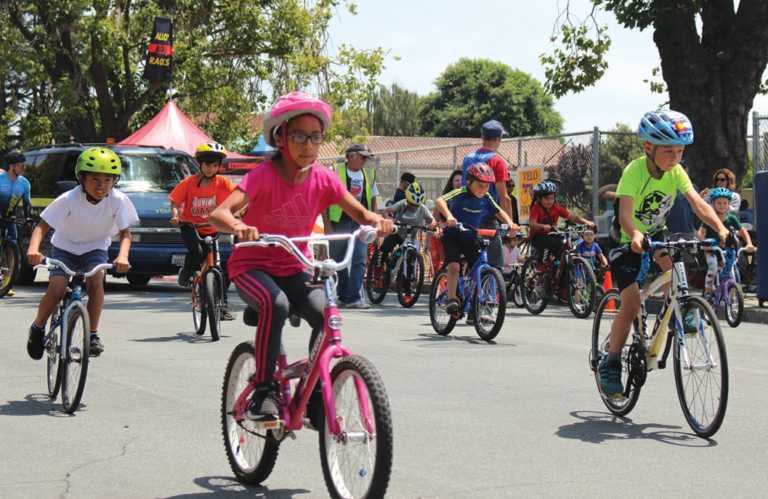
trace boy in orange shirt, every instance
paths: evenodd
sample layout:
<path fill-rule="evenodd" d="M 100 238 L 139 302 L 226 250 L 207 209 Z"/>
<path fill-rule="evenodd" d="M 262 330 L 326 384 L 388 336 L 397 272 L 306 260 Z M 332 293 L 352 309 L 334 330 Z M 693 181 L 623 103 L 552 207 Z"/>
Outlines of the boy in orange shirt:
<path fill-rule="evenodd" d="M 175 225 L 184 222 L 196 224 L 207 223 L 209 214 L 236 188 L 227 177 L 217 175 L 226 154 L 223 146 L 217 143 L 203 143 L 196 148 L 195 158 L 200 165 L 201 173 L 187 178 L 178 184 L 169 195 L 171 203 L 171 223 Z M 184 224 L 180 229 L 182 238 L 188 250 L 183 267 L 179 273 L 178 282 L 180 286 L 186 287 L 190 285 L 192 275 L 195 270 L 199 269 L 210 249 L 200 238 L 217 233 L 213 226 L 194 228 Z M 234 320 L 226 306 L 226 292 L 224 296 L 225 306 L 221 313 L 221 320 Z M 226 268 L 225 273 L 225 290 L 227 287 Z"/>

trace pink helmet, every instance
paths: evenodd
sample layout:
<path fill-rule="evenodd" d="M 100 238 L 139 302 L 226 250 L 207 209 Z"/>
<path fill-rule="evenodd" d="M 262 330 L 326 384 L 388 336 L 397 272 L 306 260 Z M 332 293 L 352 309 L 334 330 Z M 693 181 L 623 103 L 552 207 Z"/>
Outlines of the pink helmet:
<path fill-rule="evenodd" d="M 495 176 L 493 171 L 490 166 L 485 163 L 480 162 L 473 164 L 468 168 L 467 172 L 467 176 L 475 179 L 482 182 L 493 183 L 495 182 Z"/>
<path fill-rule="evenodd" d="M 272 146 L 276 146 L 274 131 L 281 125 L 292 118 L 305 114 L 310 114 L 317 117 L 321 122 L 324 130 L 330 128 L 332 110 L 331 106 L 325 102 L 304 92 L 296 91 L 279 97 L 268 112 L 264 116 L 264 136 L 268 144 Z"/>

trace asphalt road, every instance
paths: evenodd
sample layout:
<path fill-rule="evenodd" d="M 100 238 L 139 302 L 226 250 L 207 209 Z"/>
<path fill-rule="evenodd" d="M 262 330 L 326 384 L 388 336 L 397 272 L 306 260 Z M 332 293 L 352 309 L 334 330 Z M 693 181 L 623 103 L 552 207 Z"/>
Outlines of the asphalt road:
<path fill-rule="evenodd" d="M 540 318 L 517 309 L 510 311 L 495 345 L 479 341 L 471 327 L 459 326 L 447 339 L 432 334 L 424 298 L 414 309 L 404 310 L 391 301 L 377 309 L 344 312 L 346 345 L 373 361 L 384 378 L 393 410 L 395 449 L 389 496 L 398 498 L 585 497 L 749 497 L 766 496 L 768 380 L 768 326 L 744 323 L 736 330 L 725 327 L 731 371 L 730 401 L 724 425 L 711 441 L 696 437 L 688 428 L 679 407 L 671 369 L 651 373 L 637 407 L 626 419 L 613 418 L 599 401 L 586 358 L 592 320 L 575 320 L 566 308 L 549 308 Z M 26 331 L 45 285 L 40 284 L 19 289 L 16 298 L 0 300 L 0 463 L 0 497 L 153 497 L 174 498 L 231 497 L 305 498 L 328 497 L 320 466 L 317 434 L 307 429 L 283 444 L 275 470 L 263 487 L 247 488 L 234 481 L 225 456 L 219 420 L 220 391 L 226 360 L 236 344 L 252 337 L 252 330 L 239 321 L 224 323 L 224 337 L 216 344 L 194 336 L 186 293 L 165 282 L 134 291 L 124 284 L 109 284 L 102 331 L 106 352 L 91 364 L 82 409 L 68 417 L 45 395 L 44 363 L 30 360 L 25 351 Z M 309 330 L 288 328 L 285 337 L 289 353 L 304 355 Z M 239 320 L 241 303 L 233 297 Z"/>

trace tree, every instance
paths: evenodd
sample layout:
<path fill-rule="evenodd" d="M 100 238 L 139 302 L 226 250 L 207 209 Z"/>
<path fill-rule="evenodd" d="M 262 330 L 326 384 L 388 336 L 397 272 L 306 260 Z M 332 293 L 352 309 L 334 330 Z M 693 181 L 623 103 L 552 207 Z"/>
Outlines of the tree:
<path fill-rule="evenodd" d="M 562 118 L 553 108 L 553 101 L 537 80 L 522 71 L 514 70 L 505 64 L 484 59 L 474 59 L 462 58 L 456 63 L 448 66 L 436 81 L 437 90 L 424 98 L 420 114 L 423 131 L 430 135 L 456 137 L 478 137 L 481 124 L 489 119 L 497 119 L 503 124 L 511 136 L 550 134 L 561 132 Z"/>
<path fill-rule="evenodd" d="M 582 213 L 589 213 L 591 209 L 591 197 L 592 185 L 591 181 L 592 145 L 575 144 L 577 145 L 566 146 L 556 166 L 547 168 L 548 172 L 556 172 L 562 181 L 558 193 L 559 201 L 570 209 L 575 209 Z"/>
<path fill-rule="evenodd" d="M 606 134 L 606 140 L 600 146 L 600 161 L 599 170 L 600 174 L 599 185 L 615 184 L 618 183 L 624 168 L 629 162 L 643 155 L 643 151 L 642 146 L 634 130 L 625 124 L 617 124 L 614 130 Z"/>
<path fill-rule="evenodd" d="M 747 160 L 746 142 L 748 113 L 752 106 L 755 95 L 762 90 L 761 81 L 768 59 L 768 2 L 761 0 L 741 0 L 736 8 L 733 0 L 592 0 L 593 6 L 613 13 L 620 24 L 629 29 L 653 29 L 653 38 L 659 52 L 662 76 L 668 90 L 670 107 L 688 115 L 694 124 L 695 142 L 686 153 L 695 182 L 704 185 L 716 168 L 730 167 L 740 178 L 745 171 Z M 573 22 L 567 1 L 561 24 L 560 44 L 551 55 L 543 55 L 548 90 L 558 97 L 570 91 L 576 92 L 594 84 L 601 78 L 606 68 L 605 57 L 610 43 L 607 31 L 596 23 L 593 10 L 586 22 Z"/>
<path fill-rule="evenodd" d="M 384 50 L 359 51 L 343 44 L 333 56 L 327 49 L 327 31 L 335 8 L 344 2 L 353 11 L 355 5 L 342 0 L 199 1 L 188 0 L 6 0 L 0 11 L 0 47 L 8 60 L 0 61 L 1 111 L 11 124 L 0 139 L 3 143 L 40 144 L 54 138 L 58 140 L 101 141 L 109 137 L 122 138 L 160 109 L 170 94 L 189 115 L 202 117 L 202 128 L 222 143 L 250 135 L 249 115 L 264 109 L 276 94 L 299 88 L 308 89 L 327 97 L 343 114 L 365 111 L 365 104 L 383 67 Z M 160 14 L 174 19 L 174 75 L 172 87 L 149 83 L 142 78 L 144 55 L 154 17 Z"/>
<path fill-rule="evenodd" d="M 380 84 L 378 89 L 373 95 L 369 106 L 370 131 L 373 135 L 396 136 L 414 136 L 420 134 L 419 109 L 421 98 L 416 94 L 393 83 L 390 88 Z"/>

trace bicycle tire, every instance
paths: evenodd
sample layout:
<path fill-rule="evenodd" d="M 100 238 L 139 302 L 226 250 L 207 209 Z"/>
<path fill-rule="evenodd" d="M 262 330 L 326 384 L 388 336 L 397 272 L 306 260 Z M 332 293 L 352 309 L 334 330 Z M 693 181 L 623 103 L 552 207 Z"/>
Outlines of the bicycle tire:
<path fill-rule="evenodd" d="M 76 302 L 75 306 L 71 307 L 66 317 L 66 334 L 64 338 L 66 346 L 65 351 L 64 366 L 62 372 L 62 384 L 61 388 L 63 409 L 66 413 L 71 414 L 77 410 L 81 401 L 85 386 L 89 364 L 90 346 L 90 329 L 88 311 L 81 302 Z M 82 332 L 82 338 L 74 337 L 79 328 Z"/>
<path fill-rule="evenodd" d="M 319 443 L 323 475 L 330 496 L 335 499 L 354 497 L 384 498 L 391 475 L 393 452 L 393 427 L 390 404 L 382 378 L 372 363 L 365 358 L 357 355 L 340 358 L 332 370 L 331 375 L 334 406 L 344 439 L 338 438 L 330 433 L 327 422 L 323 425 L 319 435 Z M 366 390 L 375 427 L 373 432 L 367 432 L 361 419 L 357 387 L 359 379 Z M 344 472 L 341 468 L 353 460 L 343 452 L 348 448 L 369 450 L 369 455 Z M 354 395 L 354 401 L 345 406 L 342 398 L 346 391 Z M 375 450 L 370 452 L 374 444 Z"/>
<path fill-rule="evenodd" d="M 701 319 L 696 316 L 698 330 L 695 335 L 685 334 L 683 340 L 674 341 L 674 373 L 678 397 L 685 419 L 693 431 L 700 437 L 709 438 L 718 431 L 724 419 L 727 407 L 729 386 L 727 353 L 720 324 L 712 308 L 703 298 L 696 296 L 688 296 L 685 315 L 691 314 L 692 308 L 698 308 Z M 689 373 L 698 369 L 683 368 L 684 359 L 690 359 L 693 367 L 697 366 L 696 357 L 699 350 L 707 365 L 714 357 L 715 351 L 712 346 L 716 347 L 719 362 L 715 362 L 720 371 L 720 380 L 709 380 L 692 389 L 690 397 L 686 396 L 686 389 L 692 384 L 696 383 L 692 374 L 684 380 L 684 372 Z M 701 421 L 705 419 L 696 413 L 696 402 L 701 401 L 703 412 L 709 412 L 709 408 L 715 408 L 715 403 L 704 402 L 702 391 L 719 385 L 719 398 L 716 403 L 718 407 L 712 412 L 711 421 Z M 701 370 L 706 374 L 712 373 L 715 369 L 710 365 Z M 706 338 L 705 326 L 712 331 L 712 338 Z M 685 346 L 687 356 L 681 354 L 681 344 Z M 709 348 L 703 346 L 707 341 Z"/>
<path fill-rule="evenodd" d="M 51 328 L 57 319 L 57 314 L 54 314 L 49 321 L 49 333 L 46 338 L 50 338 L 46 344 L 46 349 L 47 357 L 46 361 L 47 381 L 48 394 L 51 400 L 55 400 L 59 392 L 61 386 L 63 365 L 60 354 L 61 346 L 61 325 L 55 328 Z"/>
<path fill-rule="evenodd" d="M 221 278 L 216 269 L 210 269 L 204 276 L 206 298 L 205 299 L 206 310 L 211 338 L 213 342 L 220 340 L 221 320 L 222 296 L 221 292 L 222 286 Z"/>
<path fill-rule="evenodd" d="M 591 264 L 581 257 L 575 256 L 570 261 L 568 270 L 569 292 L 568 304 L 571 311 L 576 318 L 586 318 L 591 314 L 595 307 L 596 289 L 596 279 Z M 583 308 L 579 308 L 575 302 L 576 295 L 578 290 L 574 288 L 572 276 L 576 269 L 581 269 L 584 273 L 584 290 L 586 301 Z"/>
<path fill-rule="evenodd" d="M 498 334 L 504 322 L 507 302 L 506 288 L 502 273 L 496 268 L 489 266 L 482 268 L 480 272 L 480 282 L 475 288 L 475 295 L 473 299 L 474 315 L 474 326 L 477 333 L 480 338 L 487 342 L 492 341 Z M 496 306 L 495 315 L 490 328 L 485 327 L 483 309 L 488 302 L 481 304 L 479 301 L 479 290 L 481 287 L 486 294 L 486 298 L 495 290 L 495 298 Z"/>
<path fill-rule="evenodd" d="M 607 355 L 608 341 L 611 328 L 610 319 L 615 317 L 614 313 L 620 309 L 621 303 L 619 291 L 612 289 L 605 294 L 595 310 L 589 358 L 590 369 L 593 371 L 598 392 L 607 409 L 612 413 L 619 416 L 624 416 L 630 413 L 635 406 L 639 399 L 642 385 L 629 375 L 629 350 L 638 326 L 637 321 L 633 321 L 633 329 L 627 339 L 630 343 L 626 344 L 622 352 L 622 383 L 624 387 L 624 397 L 619 399 L 607 396 L 602 390 L 598 370 L 598 366 L 603 357 Z"/>
<path fill-rule="evenodd" d="M 742 321 L 744 308 L 744 298 L 741 286 L 733 282 L 729 282 L 726 287 L 726 295 L 724 315 L 729 326 L 735 328 L 739 326 Z"/>
<path fill-rule="evenodd" d="M 372 304 L 378 304 L 382 303 L 386 296 L 390 285 L 390 272 L 385 272 L 382 276 L 383 288 L 375 288 L 375 273 L 381 272 L 381 269 L 374 264 L 378 260 L 380 252 L 380 248 L 376 248 L 373 252 L 367 266 L 368 270 L 366 273 L 365 287 L 369 302 Z"/>
<path fill-rule="evenodd" d="M 424 273 L 425 266 L 423 256 L 415 251 L 407 251 L 402 259 L 404 263 L 397 266 L 398 272 L 396 280 L 397 284 L 397 295 L 400 305 L 405 308 L 410 308 L 414 306 L 419 299 L 424 280 L 425 271 Z M 413 269 L 417 277 L 407 281 L 403 275 L 403 269 L 405 265 L 409 265 L 408 258 L 413 258 L 414 254 Z"/>
<path fill-rule="evenodd" d="M 549 300 L 548 285 L 548 276 L 536 270 L 534 258 L 529 258 L 523 266 L 521 279 L 522 289 L 522 294 L 525 308 L 533 315 L 537 315 L 544 311 L 547 306 Z M 540 288 L 537 291 L 537 282 L 543 278 Z M 538 298 L 535 302 L 532 298 L 534 296 Z"/>
<path fill-rule="evenodd" d="M 255 364 L 253 347 L 250 342 L 241 342 L 233 351 L 228 360 L 222 387 L 221 412 L 222 435 L 227 458 L 235 477 L 239 482 L 251 485 L 257 485 L 266 480 L 271 473 L 275 465 L 279 450 L 279 443 L 270 429 L 260 435 L 256 435 L 244 428 L 234 420 L 231 413 L 237 398 L 248 383 L 255 370 Z M 246 460 L 244 455 L 247 446 L 252 444 L 254 449 L 252 463 Z M 250 421 L 244 420 L 242 425 L 250 425 Z"/>
<path fill-rule="evenodd" d="M 15 241 L 9 240 L 5 240 L 0 247 L 0 298 L 4 297 L 12 288 L 19 270 L 21 261 L 21 256 L 19 248 Z"/>
<path fill-rule="evenodd" d="M 442 336 L 449 335 L 455 326 L 457 319 L 447 314 L 445 310 L 445 304 L 447 300 L 447 294 L 446 290 L 447 282 L 447 272 L 445 268 L 439 271 L 433 278 L 432 287 L 430 291 L 429 303 L 430 321 L 435 332 Z"/>
<path fill-rule="evenodd" d="M 192 310 L 194 330 L 196 335 L 203 335 L 206 329 L 207 309 L 205 301 L 205 285 L 203 279 L 194 279 L 192 283 Z"/>

